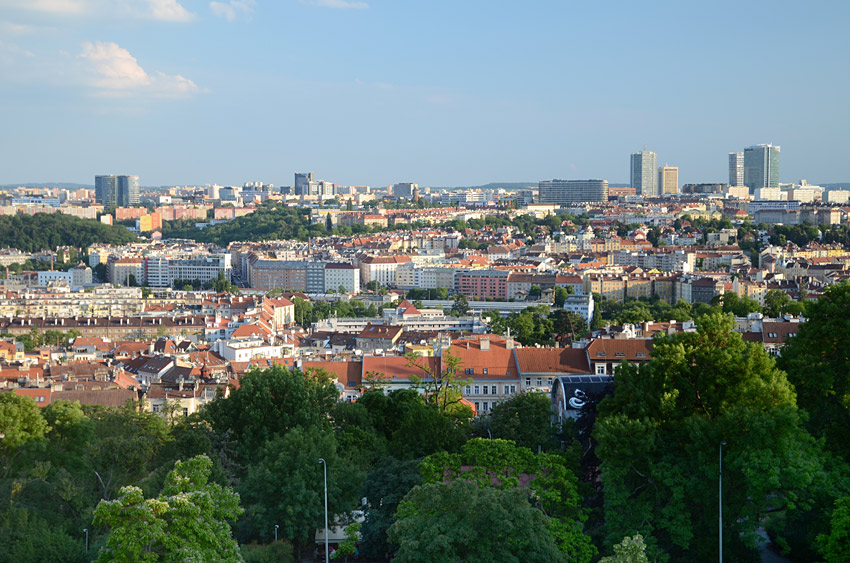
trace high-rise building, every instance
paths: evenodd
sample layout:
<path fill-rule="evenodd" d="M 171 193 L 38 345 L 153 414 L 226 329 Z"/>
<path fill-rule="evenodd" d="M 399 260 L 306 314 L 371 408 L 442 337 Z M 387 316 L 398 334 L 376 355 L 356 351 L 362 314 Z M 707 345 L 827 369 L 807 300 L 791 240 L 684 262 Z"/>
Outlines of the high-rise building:
<path fill-rule="evenodd" d="M 539 181 L 539 203 L 559 204 L 560 205 L 584 202 L 606 202 L 608 198 L 608 182 L 604 180 L 556 180 Z"/>
<path fill-rule="evenodd" d="M 658 195 L 657 172 L 657 156 L 655 152 L 645 150 L 631 155 L 630 179 L 631 187 L 635 188 L 637 195 L 641 195 L 645 197 L 653 197 Z"/>
<path fill-rule="evenodd" d="M 729 155 L 729 186 L 744 186 L 744 152 L 731 152 Z"/>
<path fill-rule="evenodd" d="M 414 183 L 398 183 L 393 185 L 392 190 L 392 195 L 397 198 L 401 197 L 409 199 L 413 199 L 418 193 L 418 184 Z"/>
<path fill-rule="evenodd" d="M 674 166 L 663 166 L 658 168 L 658 189 L 661 194 L 675 194 L 679 193 L 678 174 L 678 167 Z"/>
<path fill-rule="evenodd" d="M 779 167 L 780 147 L 768 144 L 747 147 L 744 151 L 744 183 L 752 192 L 758 188 L 769 187 L 779 187 Z"/>
<path fill-rule="evenodd" d="M 303 173 L 297 173 L 296 171 L 294 178 L 294 195 L 311 195 L 310 189 L 310 185 L 314 183 L 314 176 L 313 172 Z"/>
<path fill-rule="evenodd" d="M 95 190 L 96 202 L 106 207 L 116 206 L 118 202 L 117 191 L 117 176 L 113 175 L 99 175 L 95 177 Z"/>
<path fill-rule="evenodd" d="M 124 207 L 134 206 L 139 204 L 139 200 L 140 184 L 138 175 L 122 175 L 117 177 L 117 205 Z"/>

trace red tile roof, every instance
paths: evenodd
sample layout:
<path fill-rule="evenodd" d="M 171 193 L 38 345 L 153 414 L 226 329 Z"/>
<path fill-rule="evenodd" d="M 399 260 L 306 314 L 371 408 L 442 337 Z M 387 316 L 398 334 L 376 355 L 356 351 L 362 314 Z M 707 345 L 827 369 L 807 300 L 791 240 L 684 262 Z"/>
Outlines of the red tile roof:
<path fill-rule="evenodd" d="M 515 351 L 518 364 L 522 373 L 576 373 L 587 374 L 591 373 L 585 350 L 569 348 L 520 348 Z"/>

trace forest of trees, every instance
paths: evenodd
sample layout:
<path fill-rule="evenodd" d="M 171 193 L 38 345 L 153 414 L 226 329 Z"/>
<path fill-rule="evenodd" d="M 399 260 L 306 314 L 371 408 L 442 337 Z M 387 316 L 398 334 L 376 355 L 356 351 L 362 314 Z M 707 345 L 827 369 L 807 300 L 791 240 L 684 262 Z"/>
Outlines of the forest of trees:
<path fill-rule="evenodd" d="M 0 248 L 15 248 L 25 252 L 37 252 L 44 249 L 53 250 L 60 246 L 69 246 L 84 249 L 93 243 L 122 244 L 137 240 L 137 236 L 124 227 L 106 225 L 94 220 L 78 218 L 70 215 L 37 213 L 31 216 L 22 214 L 7 216 L 0 216 Z"/>

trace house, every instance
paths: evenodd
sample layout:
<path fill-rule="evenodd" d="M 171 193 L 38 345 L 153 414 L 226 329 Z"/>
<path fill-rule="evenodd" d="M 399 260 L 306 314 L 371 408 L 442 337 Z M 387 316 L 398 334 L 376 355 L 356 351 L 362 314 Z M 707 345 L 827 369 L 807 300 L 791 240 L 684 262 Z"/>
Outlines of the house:
<path fill-rule="evenodd" d="M 515 344 L 513 339 L 491 334 L 470 336 L 453 341 L 448 350 L 452 356 L 459 358 L 458 377 L 470 381 L 463 389 L 463 397 L 469 400 L 477 413 L 486 413 L 496 404 L 522 391 L 518 367 L 514 353 Z"/>
<path fill-rule="evenodd" d="M 613 375 L 615 367 L 624 361 L 641 364 L 647 362 L 651 359 L 652 341 L 647 339 L 612 339 L 598 338 L 591 341 L 585 350 L 590 367 L 593 375 Z"/>
<path fill-rule="evenodd" d="M 533 391 L 548 393 L 552 391 L 554 381 L 560 376 L 585 375 L 591 374 L 585 350 L 574 348 L 516 348 L 514 352 L 522 384 L 521 389 L 526 392 Z"/>
<path fill-rule="evenodd" d="M 379 350 L 383 351 L 395 349 L 403 331 L 403 327 L 397 326 L 376 325 L 369 323 L 356 337 L 356 343 L 357 349 L 361 350 L 364 354 L 369 353 L 374 353 Z"/>

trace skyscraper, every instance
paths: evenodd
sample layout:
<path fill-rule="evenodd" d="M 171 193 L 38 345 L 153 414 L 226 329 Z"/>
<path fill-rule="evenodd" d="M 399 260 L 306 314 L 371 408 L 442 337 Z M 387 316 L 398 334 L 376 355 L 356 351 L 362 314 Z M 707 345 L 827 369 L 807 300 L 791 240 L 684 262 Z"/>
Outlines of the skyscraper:
<path fill-rule="evenodd" d="M 303 173 L 296 173 L 295 174 L 293 187 L 295 195 L 312 195 L 310 191 L 310 186 L 314 181 L 314 176 L 313 172 Z"/>
<path fill-rule="evenodd" d="M 106 207 L 116 206 L 117 202 L 117 177 L 114 175 L 100 175 L 95 177 L 95 190 L 96 202 Z"/>
<path fill-rule="evenodd" d="M 744 183 L 753 193 L 755 189 L 766 187 L 778 187 L 779 181 L 779 167 L 780 147 L 768 144 L 747 147 L 744 151 L 744 172 L 743 179 Z"/>
<path fill-rule="evenodd" d="M 655 152 L 645 150 L 631 155 L 630 179 L 631 187 L 635 188 L 637 195 L 641 195 L 647 197 L 653 197 L 658 195 L 657 173 L 657 156 Z"/>
<path fill-rule="evenodd" d="M 729 186 L 744 186 L 744 152 L 731 152 L 729 155 Z"/>
<path fill-rule="evenodd" d="M 586 202 L 607 202 L 608 196 L 608 182 L 604 180 L 557 180 L 539 181 L 539 197 L 540 203 L 559 204 L 559 205 Z"/>
<path fill-rule="evenodd" d="M 117 205 L 127 207 L 139 204 L 139 198 L 140 184 L 138 175 L 122 175 L 117 177 Z"/>
<path fill-rule="evenodd" d="M 678 174 L 678 167 L 674 166 L 662 166 L 658 168 L 658 189 L 661 194 L 675 194 L 679 193 Z"/>

